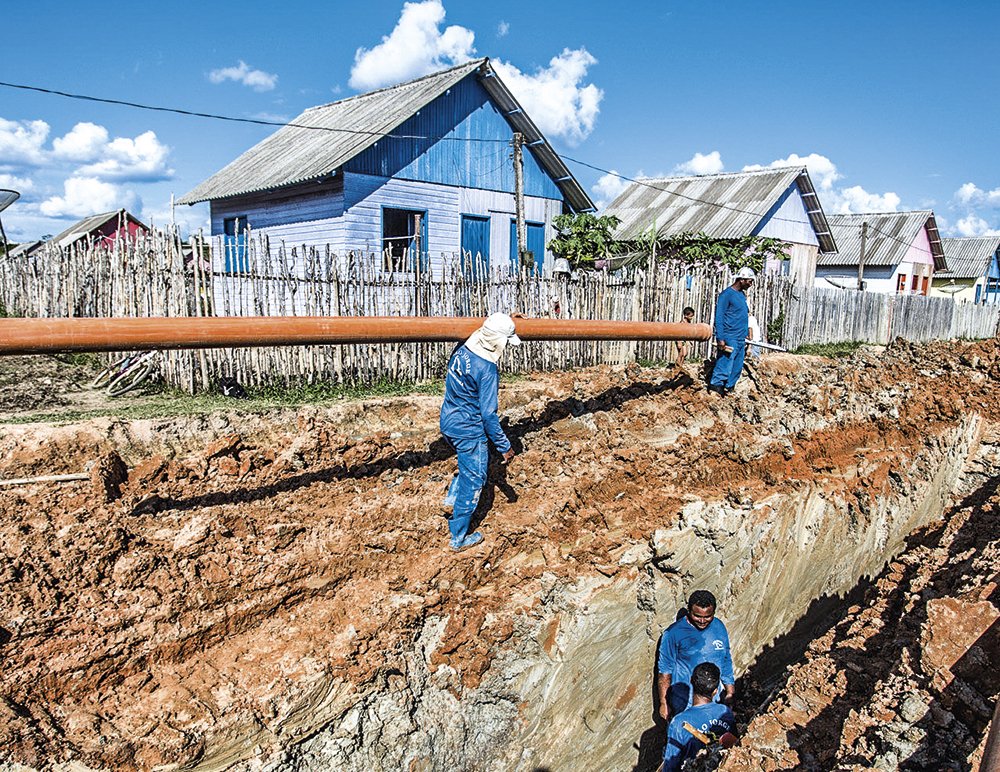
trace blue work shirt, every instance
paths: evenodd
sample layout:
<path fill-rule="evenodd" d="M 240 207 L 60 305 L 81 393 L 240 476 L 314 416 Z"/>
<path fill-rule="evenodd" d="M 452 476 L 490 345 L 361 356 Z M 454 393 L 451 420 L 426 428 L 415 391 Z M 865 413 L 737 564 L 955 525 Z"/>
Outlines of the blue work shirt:
<path fill-rule="evenodd" d="M 487 435 L 501 455 L 512 447 L 500 426 L 497 413 L 498 407 L 499 374 L 497 365 L 471 352 L 466 346 L 462 345 L 455 350 L 448 364 L 444 397 L 440 418 L 440 430 L 446 437 L 454 439 L 479 439 Z"/>
<path fill-rule="evenodd" d="M 720 293 L 717 303 L 715 314 L 715 333 L 717 340 L 721 340 L 730 345 L 736 345 L 742 343 L 746 340 L 749 329 L 749 311 L 746 295 L 731 286 Z"/>
<path fill-rule="evenodd" d="M 691 705 L 691 695 L 690 680 L 695 667 L 704 662 L 710 662 L 718 666 L 721 674 L 721 685 L 731 685 L 735 683 L 728 632 L 723 622 L 715 617 L 704 630 L 698 630 L 685 616 L 666 628 L 661 638 L 658 653 L 658 672 L 672 676 L 667 700 L 674 713 Z"/>
<path fill-rule="evenodd" d="M 686 723 L 703 733 L 713 735 L 717 738 L 728 732 L 732 733 L 736 729 L 734 716 L 729 707 L 719 703 L 708 703 L 690 707 L 674 717 L 669 724 L 666 744 L 663 757 L 662 772 L 677 772 L 685 760 L 694 757 L 705 744 L 683 726 Z"/>

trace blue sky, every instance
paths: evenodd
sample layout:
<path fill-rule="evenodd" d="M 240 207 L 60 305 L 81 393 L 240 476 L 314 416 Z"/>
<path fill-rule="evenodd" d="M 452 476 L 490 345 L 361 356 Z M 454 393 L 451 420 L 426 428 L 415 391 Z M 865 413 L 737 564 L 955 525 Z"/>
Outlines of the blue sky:
<path fill-rule="evenodd" d="M 558 0 L 488 4 L 450 0 L 342 2 L 174 2 L 167 5 L 39 1 L 4 4 L 5 39 L 0 81 L 233 116 L 291 120 L 303 109 L 478 56 L 490 56 L 509 85 L 560 152 L 629 176 L 726 172 L 790 161 L 807 163 L 828 212 L 933 208 L 946 235 L 1000 234 L 1000 58 L 994 49 L 1000 4 L 993 2 L 846 2 L 832 3 L 632 2 L 614 5 Z M 125 206 L 160 225 L 170 220 L 170 192 L 181 196 L 266 135 L 270 129 L 77 101 L 0 87 L 0 186 L 22 190 L 22 199 L 0 216 L 12 241 L 58 232 L 84 215 Z M 595 199 L 608 199 L 618 186 L 616 179 L 570 164 Z M 207 206 L 177 208 L 177 220 L 185 230 L 207 225 Z"/>

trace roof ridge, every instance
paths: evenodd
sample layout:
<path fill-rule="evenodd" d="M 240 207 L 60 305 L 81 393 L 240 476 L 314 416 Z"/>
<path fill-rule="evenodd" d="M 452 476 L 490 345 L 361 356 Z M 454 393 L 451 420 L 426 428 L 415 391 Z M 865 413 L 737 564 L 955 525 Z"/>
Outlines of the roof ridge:
<path fill-rule="evenodd" d="M 438 70 L 413 79 L 377 89 L 349 96 L 335 101 L 306 108 L 302 111 L 302 115 L 313 111 L 327 108 L 348 102 L 380 94 L 397 89 L 408 87 L 426 80 L 443 76 L 463 68 L 474 69 L 489 61 L 489 57 L 481 57 L 442 70 Z"/>
<path fill-rule="evenodd" d="M 827 217 L 861 217 L 884 216 L 893 216 L 919 214 L 924 214 L 929 216 L 934 214 L 933 210 L 908 210 L 885 212 L 849 213 L 833 213 Z"/>
<path fill-rule="evenodd" d="M 803 165 L 799 166 L 789 166 L 750 170 L 735 172 L 722 172 L 702 175 L 652 176 L 643 176 L 637 177 L 637 180 L 647 181 L 672 181 L 692 179 L 705 179 L 783 173 L 794 170 L 798 171 L 807 170 L 807 167 Z"/>

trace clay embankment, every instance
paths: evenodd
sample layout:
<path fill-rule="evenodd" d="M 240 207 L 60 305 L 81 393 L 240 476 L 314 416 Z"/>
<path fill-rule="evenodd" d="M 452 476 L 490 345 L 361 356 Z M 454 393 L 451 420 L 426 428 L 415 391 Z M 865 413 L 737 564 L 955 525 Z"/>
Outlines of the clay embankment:
<path fill-rule="evenodd" d="M 683 595 L 697 585 L 718 591 L 741 668 L 802 615 L 814 597 L 847 590 L 902 545 L 907 534 L 940 512 L 984 424 L 997 420 L 998 347 L 988 344 L 862 353 L 847 362 L 774 356 L 734 399 L 719 401 L 668 371 L 604 370 L 542 376 L 503 389 L 500 402 L 521 453 L 487 490 L 486 545 L 460 557 L 447 552 L 439 501 L 455 464 L 436 437 L 436 399 L 393 400 L 268 419 L 217 416 L 204 422 L 4 429 L 2 476 L 72 471 L 116 445 L 132 467 L 118 497 L 104 485 L 0 490 L 2 558 L 0 617 L 5 664 L 0 681 L 0 760 L 38 767 L 73 758 L 95 769 L 151 768 L 158 765 L 258 769 L 630 768 L 656 752 L 650 696 L 652 649 Z"/>

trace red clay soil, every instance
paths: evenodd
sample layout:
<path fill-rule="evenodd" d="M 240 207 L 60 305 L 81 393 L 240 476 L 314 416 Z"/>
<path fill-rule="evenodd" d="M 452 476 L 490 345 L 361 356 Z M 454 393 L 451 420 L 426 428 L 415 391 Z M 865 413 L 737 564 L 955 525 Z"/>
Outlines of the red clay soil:
<path fill-rule="evenodd" d="M 812 641 L 802 661 L 785 673 L 785 683 L 760 707 L 744 699 L 743 714 L 754 714 L 738 748 L 728 753 L 720 769 L 729 770 L 969 770 L 979 768 L 988 723 L 1000 691 L 1000 551 L 999 435 L 995 433 L 983 444 L 989 462 L 982 475 L 973 475 L 969 491 L 935 524 L 912 533 L 906 548 L 885 570 Z M 753 669 L 745 681 L 753 688 Z"/>
<path fill-rule="evenodd" d="M 723 401 L 672 370 L 603 368 L 533 377 L 502 389 L 501 406 L 519 454 L 507 470 L 495 467 L 485 495 L 484 545 L 458 556 L 447 549 L 447 524 L 440 503 L 455 463 L 436 432 L 437 399 L 423 398 L 374 401 L 363 408 L 365 427 L 349 427 L 314 412 L 291 424 L 234 434 L 175 458 L 147 457 L 135 464 L 120 487 L 110 443 L 62 428 L 5 449 L 0 477 L 79 470 L 84 461 L 102 458 L 91 485 L 0 488 L 0 717 L 0 759 L 36 766 L 76 758 L 95 768 L 136 769 L 197 760 L 211 737 L 279 723 L 287 707 L 317 683 L 335 677 L 363 687 L 388 672 L 429 616 L 449 617 L 434 666 L 446 663 L 458 672 L 455 691 L 478 684 L 497 650 L 513 633 L 516 618 L 538 606 L 544 573 L 564 578 L 635 570 L 618 565 L 624 550 L 675 518 L 685 498 L 756 497 L 818 479 L 854 491 L 859 508 L 892 483 L 891 453 L 916 451 L 972 410 L 997 419 L 1000 348 L 989 342 L 865 351 L 845 360 L 772 356 L 738 394 Z"/>

